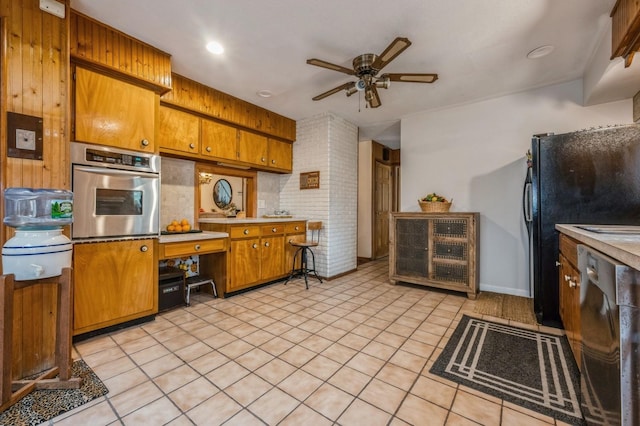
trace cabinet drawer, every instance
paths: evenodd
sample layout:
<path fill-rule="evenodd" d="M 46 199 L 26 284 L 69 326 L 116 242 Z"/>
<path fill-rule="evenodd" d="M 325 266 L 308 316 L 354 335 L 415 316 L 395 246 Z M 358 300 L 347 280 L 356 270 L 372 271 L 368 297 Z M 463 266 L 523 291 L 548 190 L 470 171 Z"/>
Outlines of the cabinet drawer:
<path fill-rule="evenodd" d="M 235 226 L 230 228 L 230 237 L 233 239 L 245 238 L 252 237 L 256 237 L 260 236 L 260 226 Z"/>
<path fill-rule="evenodd" d="M 454 282 L 458 283 L 467 284 L 469 279 L 468 274 L 468 269 L 467 265 L 439 263 L 434 262 L 433 267 L 433 279 L 440 281 Z"/>
<path fill-rule="evenodd" d="M 433 259 L 444 259 L 459 260 L 466 261 L 468 258 L 468 243 L 443 241 L 435 241 L 433 251 Z"/>
<path fill-rule="evenodd" d="M 304 222 L 294 222 L 292 223 L 287 223 L 283 226 L 285 226 L 285 233 L 290 234 L 298 233 L 302 233 L 306 231 L 306 227 Z"/>
<path fill-rule="evenodd" d="M 464 219 L 437 219 L 433 221 L 433 232 L 434 236 L 441 236 L 461 238 L 467 238 L 468 234 L 468 220 Z"/>
<path fill-rule="evenodd" d="M 285 228 L 284 224 L 273 224 L 271 225 L 266 225 L 261 227 L 261 235 L 264 236 L 283 234 L 285 229 Z"/>
<path fill-rule="evenodd" d="M 169 258 L 187 256 L 195 254 L 226 251 L 226 239 L 222 239 L 215 239 L 194 241 L 190 241 L 173 243 L 163 244 L 164 251 L 163 258 Z"/>
<path fill-rule="evenodd" d="M 559 250 L 572 265 L 577 268 L 578 263 L 577 258 L 577 246 L 578 242 L 570 237 L 564 234 L 560 234 L 559 239 Z"/>

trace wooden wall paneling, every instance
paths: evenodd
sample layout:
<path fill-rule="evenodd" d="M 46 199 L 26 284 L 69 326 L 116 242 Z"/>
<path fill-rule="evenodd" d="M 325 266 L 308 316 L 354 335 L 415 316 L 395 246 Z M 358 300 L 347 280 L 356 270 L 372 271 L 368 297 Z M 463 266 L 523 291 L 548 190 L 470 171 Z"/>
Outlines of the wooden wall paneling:
<path fill-rule="evenodd" d="M 106 73 L 116 72 L 121 77 L 131 79 L 151 88 L 158 93 L 164 93 L 171 90 L 171 70 L 170 55 L 160 50 L 80 13 L 72 10 L 70 14 L 71 27 L 70 28 L 71 56 L 86 66 L 91 66 L 97 68 Z"/>

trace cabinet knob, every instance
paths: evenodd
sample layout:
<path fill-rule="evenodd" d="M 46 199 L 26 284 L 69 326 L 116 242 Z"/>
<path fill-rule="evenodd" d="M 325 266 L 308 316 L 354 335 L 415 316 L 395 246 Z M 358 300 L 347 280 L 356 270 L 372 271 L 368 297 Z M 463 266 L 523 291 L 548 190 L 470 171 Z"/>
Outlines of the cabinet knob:
<path fill-rule="evenodd" d="M 272 228 L 272 232 L 274 233 L 278 230 L 275 228 L 276 227 Z"/>
<path fill-rule="evenodd" d="M 562 266 L 561 262 L 557 261 L 555 262 L 555 266 Z"/>
<path fill-rule="evenodd" d="M 295 226 L 294 230 L 295 229 L 297 232 L 299 230 L 299 226 Z"/>
<path fill-rule="evenodd" d="M 211 152 L 211 147 L 209 146 L 207 146 L 206 149 L 207 152 Z"/>
<path fill-rule="evenodd" d="M 190 150 L 191 149 L 195 149 L 195 144 L 191 143 L 189 145 Z"/>
<path fill-rule="evenodd" d="M 428 251 L 428 247 L 425 247 L 424 250 L 427 251 Z"/>
<path fill-rule="evenodd" d="M 248 229 L 244 229 L 243 233 L 246 235 L 250 234 L 249 233 L 249 230 Z"/>
<path fill-rule="evenodd" d="M 267 247 L 271 246 L 270 245 L 269 242 L 265 242 L 264 246 Z"/>
<path fill-rule="evenodd" d="M 262 157 L 261 160 L 262 163 L 265 163 L 266 162 L 266 158 L 264 157 Z"/>
<path fill-rule="evenodd" d="M 569 280 L 569 286 L 570 288 L 574 288 L 577 287 L 577 282 L 575 281 Z"/>
<path fill-rule="evenodd" d="M 566 281 L 570 281 L 571 277 L 570 276 L 565 274 L 564 276 L 564 280 Z"/>
<path fill-rule="evenodd" d="M 147 146 L 149 145 L 149 141 L 146 139 L 142 139 L 141 141 L 141 145 L 146 147 Z"/>
<path fill-rule="evenodd" d="M 195 250 L 198 251 L 200 250 L 201 246 L 198 244 L 197 243 L 194 247 Z"/>
<path fill-rule="evenodd" d="M 275 159 L 272 159 L 271 162 L 273 164 L 277 163 L 276 162 Z"/>
<path fill-rule="evenodd" d="M 140 251 L 142 252 L 146 252 L 148 251 L 148 247 L 147 245 L 143 245 L 140 247 Z"/>
<path fill-rule="evenodd" d="M 256 249 L 258 246 L 255 242 L 252 246 L 253 249 Z"/>

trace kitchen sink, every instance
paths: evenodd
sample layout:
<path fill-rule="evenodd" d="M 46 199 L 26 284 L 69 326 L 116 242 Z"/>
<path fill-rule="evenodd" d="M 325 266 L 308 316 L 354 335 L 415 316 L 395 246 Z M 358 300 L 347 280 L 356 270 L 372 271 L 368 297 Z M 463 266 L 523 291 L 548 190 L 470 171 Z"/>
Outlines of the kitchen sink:
<path fill-rule="evenodd" d="M 605 234 L 611 234 L 634 235 L 640 235 L 640 226 L 626 225 L 577 225 L 576 227 L 587 231 L 596 233 Z"/>

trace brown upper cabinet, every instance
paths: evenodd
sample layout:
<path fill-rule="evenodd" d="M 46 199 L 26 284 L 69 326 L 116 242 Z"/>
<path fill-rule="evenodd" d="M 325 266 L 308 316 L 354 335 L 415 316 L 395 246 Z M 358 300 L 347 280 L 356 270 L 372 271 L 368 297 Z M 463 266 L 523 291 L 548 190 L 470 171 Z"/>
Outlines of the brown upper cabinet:
<path fill-rule="evenodd" d="M 247 163 L 260 167 L 265 167 L 268 165 L 267 158 L 267 137 L 242 130 L 240 129 L 238 139 L 238 160 Z"/>
<path fill-rule="evenodd" d="M 637 0 L 618 0 L 611 12 L 612 24 L 612 50 L 611 59 L 618 57 L 623 57 L 625 61 L 625 67 L 628 67 L 631 63 L 635 52 L 640 50 L 640 2 Z"/>
<path fill-rule="evenodd" d="M 269 138 L 268 141 L 268 167 L 291 172 L 292 168 L 292 143 Z"/>
<path fill-rule="evenodd" d="M 155 152 L 155 123 L 157 96 L 153 91 L 95 72 L 76 66 L 75 77 L 75 83 L 74 140 L 79 141 L 119 147 L 133 150 L 151 152 Z"/>
<path fill-rule="evenodd" d="M 171 150 L 194 154 L 198 154 L 200 147 L 200 121 L 199 117 L 193 115 L 176 109 L 159 106 L 158 142 L 159 146 Z"/>
<path fill-rule="evenodd" d="M 234 127 L 207 119 L 202 119 L 201 123 L 202 127 L 202 153 L 204 156 L 211 157 L 215 159 L 235 161 L 238 157 L 237 138 L 238 140 L 238 130 Z"/>

